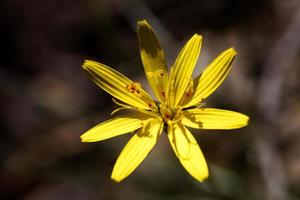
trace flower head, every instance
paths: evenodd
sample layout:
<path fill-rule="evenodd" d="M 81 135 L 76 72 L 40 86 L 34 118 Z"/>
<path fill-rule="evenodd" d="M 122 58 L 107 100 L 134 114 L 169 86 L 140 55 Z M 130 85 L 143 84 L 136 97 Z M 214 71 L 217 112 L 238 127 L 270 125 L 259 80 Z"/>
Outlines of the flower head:
<path fill-rule="evenodd" d="M 81 136 L 82 142 L 92 142 L 99 141 L 117 136 L 123 134 L 131 132 L 135 133 L 126 145 L 119 156 L 113 169 L 111 178 L 118 182 L 122 180 L 132 173 L 145 158 L 154 146 L 162 133 L 165 126 L 166 128 L 168 137 L 171 145 L 177 157 L 187 172 L 197 180 L 202 181 L 207 178 L 209 174 L 207 164 L 197 142 L 187 127 L 199 129 L 233 129 L 240 128 L 247 125 L 249 118 L 245 115 L 237 112 L 212 108 L 207 108 L 203 106 L 206 98 L 218 88 L 228 74 L 236 54 L 234 49 L 230 48 L 221 53 L 199 76 L 193 79 L 192 74 L 200 52 L 202 41 L 202 37 L 196 34 L 187 42 L 179 54 L 174 64 L 169 72 L 166 63 L 164 53 L 152 28 L 145 20 L 138 22 L 138 36 L 141 56 L 146 76 L 155 96 L 158 101 L 153 100 L 147 92 L 142 88 L 141 84 L 133 81 L 117 71 L 103 64 L 93 61 L 88 60 L 84 62 L 83 67 L 89 74 L 92 80 L 99 86 L 114 97 L 114 102 L 120 106 L 114 113 L 122 109 L 127 109 L 132 111 L 127 114 L 118 116 L 102 123 L 89 130 Z"/>

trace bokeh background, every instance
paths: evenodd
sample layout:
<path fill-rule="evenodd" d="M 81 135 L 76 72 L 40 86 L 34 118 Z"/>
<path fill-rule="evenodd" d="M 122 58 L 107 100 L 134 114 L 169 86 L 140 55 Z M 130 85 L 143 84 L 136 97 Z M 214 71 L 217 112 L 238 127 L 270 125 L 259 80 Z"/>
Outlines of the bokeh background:
<path fill-rule="evenodd" d="M 192 200 L 196 199 L 211 200 L 258 200 L 262 199 L 273 200 L 300 199 L 300 58 L 300 2 L 296 0 L 279 1 L 275 0 L 255 0 L 249 1 L 227 0 L 163 0 L 85 0 L 78 1 L 1 0 L 0 5 L 0 94 L 1 98 L 0 173 L 0 199 L 50 200 L 71 199 L 75 200 L 88 199 L 129 199 L 133 200 L 150 199 Z M 111 102 L 111 97 L 89 80 L 81 66 L 85 59 L 92 59 L 111 66 L 147 87 L 139 54 L 136 32 L 136 22 L 141 19 L 147 19 L 157 32 L 167 56 L 168 64 L 171 65 L 185 42 L 196 32 L 204 36 L 202 52 L 196 68 L 198 73 L 223 50 L 232 46 L 239 51 L 231 72 L 225 82 L 206 102 L 207 106 L 238 111 L 249 115 L 251 119 L 249 126 L 239 130 L 219 131 L 193 131 L 205 155 L 210 168 L 210 177 L 203 183 L 198 182 L 188 175 L 178 162 L 168 143 L 166 135 L 162 136 L 157 145 L 140 167 L 129 177 L 118 184 L 109 179 L 115 161 L 122 148 L 130 138 L 130 134 L 95 143 L 81 143 L 79 137 L 86 130 L 110 117 L 110 112 L 117 107 Z"/>

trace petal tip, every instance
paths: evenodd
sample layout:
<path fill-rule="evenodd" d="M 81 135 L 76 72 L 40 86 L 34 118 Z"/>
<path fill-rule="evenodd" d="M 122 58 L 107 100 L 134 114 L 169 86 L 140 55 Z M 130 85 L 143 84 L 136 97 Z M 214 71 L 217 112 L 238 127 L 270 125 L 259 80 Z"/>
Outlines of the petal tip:
<path fill-rule="evenodd" d="M 85 134 L 84 134 L 80 136 L 81 142 L 88 142 L 87 137 L 86 139 Z"/>
<path fill-rule="evenodd" d="M 119 183 L 124 179 L 122 178 L 118 175 L 115 174 L 114 169 L 111 175 L 111 179 L 117 183 Z"/>
<path fill-rule="evenodd" d="M 246 115 L 245 114 L 246 120 L 246 125 L 248 125 L 250 121 L 250 117 L 249 117 Z"/>
<path fill-rule="evenodd" d="M 234 57 L 237 53 L 237 52 L 234 47 L 232 47 L 228 49 L 228 52 L 229 50 Z"/>
<path fill-rule="evenodd" d="M 119 183 L 122 181 L 116 178 L 111 176 L 111 178 L 114 182 Z"/>
<path fill-rule="evenodd" d="M 88 69 L 90 64 L 92 61 L 88 60 L 84 60 L 83 65 L 82 63 L 82 68 L 86 70 Z"/>
<path fill-rule="evenodd" d="M 85 143 L 90 142 L 95 142 L 95 139 L 92 138 L 90 132 L 86 132 L 80 136 L 81 142 Z"/>
<path fill-rule="evenodd" d="M 138 20 L 137 23 L 138 27 L 144 25 L 148 25 L 148 24 L 147 20 L 143 19 L 142 20 Z"/>
<path fill-rule="evenodd" d="M 203 174 L 203 172 L 196 177 L 195 178 L 200 182 L 204 182 L 209 176 L 209 172 L 207 167 L 205 171 L 204 172 Z"/>
<path fill-rule="evenodd" d="M 206 180 L 208 179 L 209 175 L 208 174 L 205 176 L 200 177 L 202 178 L 197 179 L 198 181 L 202 183 Z"/>
<path fill-rule="evenodd" d="M 199 172 L 195 174 L 191 174 L 193 178 L 194 178 L 198 181 L 202 183 L 209 177 L 209 172 L 207 167 L 204 171 L 199 171 Z"/>
<path fill-rule="evenodd" d="M 202 40 L 202 35 L 196 33 L 196 34 L 193 35 L 193 38 L 200 40 Z"/>
<path fill-rule="evenodd" d="M 242 118 L 241 118 L 244 123 L 244 126 L 247 126 L 248 125 L 250 121 L 250 117 L 242 113 L 240 113 L 240 114 Z"/>

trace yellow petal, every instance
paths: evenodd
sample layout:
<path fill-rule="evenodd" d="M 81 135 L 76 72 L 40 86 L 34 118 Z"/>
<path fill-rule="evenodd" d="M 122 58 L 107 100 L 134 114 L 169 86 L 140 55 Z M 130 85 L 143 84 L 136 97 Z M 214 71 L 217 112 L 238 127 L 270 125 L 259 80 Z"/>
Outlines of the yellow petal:
<path fill-rule="evenodd" d="M 83 68 L 88 72 L 94 82 L 104 90 L 119 100 L 124 102 L 137 108 L 144 109 L 157 109 L 154 102 L 146 92 L 142 89 L 138 83 L 135 83 L 122 74 L 115 70 L 103 64 L 93 61 L 86 60 L 83 65 Z"/>
<path fill-rule="evenodd" d="M 145 158 L 149 153 L 153 147 L 155 145 L 163 127 L 163 122 L 155 120 L 150 121 L 143 129 L 133 136 L 130 140 L 126 145 L 119 156 L 113 170 L 111 177 L 115 181 L 119 182 L 131 174 L 139 165 Z"/>
<path fill-rule="evenodd" d="M 150 119 L 151 117 L 147 115 L 140 113 L 131 113 L 133 114 L 128 114 L 116 117 L 112 119 L 106 121 L 92 128 L 82 135 L 81 136 L 82 142 L 94 142 L 103 140 L 117 136 L 123 134 L 134 131 L 135 130 L 142 127 L 144 121 Z"/>
<path fill-rule="evenodd" d="M 137 25 L 139 44 L 140 48 L 140 52 L 144 68 L 145 73 L 149 83 L 155 95 L 161 103 L 164 103 L 165 97 L 168 81 L 168 72 L 166 63 L 164 53 L 161 47 L 153 29 L 146 20 L 141 20 L 143 21 L 139 21 Z"/>
<path fill-rule="evenodd" d="M 249 120 L 249 117 L 243 114 L 237 112 L 226 110 L 210 108 L 200 108 L 198 109 L 192 109 L 184 111 L 183 114 L 182 123 L 187 126 L 194 128 L 201 129 L 235 129 L 243 127 L 247 125 Z"/>
<path fill-rule="evenodd" d="M 170 107 L 173 107 L 178 105 L 181 99 L 185 92 L 190 80 L 193 71 L 199 55 L 200 53 L 202 38 L 200 35 L 195 34 L 186 44 L 178 56 L 173 67 L 171 68 L 171 72 L 170 76 L 168 94 L 168 102 Z"/>
<path fill-rule="evenodd" d="M 196 179 L 201 182 L 208 177 L 209 174 L 207 164 L 203 155 L 197 142 L 188 129 L 183 126 L 184 125 L 178 124 L 174 124 L 173 126 L 169 126 L 168 131 L 168 137 L 172 147 L 176 155 L 183 166 L 188 172 L 188 173 Z"/>
<path fill-rule="evenodd" d="M 195 92 L 190 102 L 185 105 L 184 107 L 189 107 L 199 103 L 204 99 L 205 99 L 219 87 L 222 83 L 228 74 L 232 65 L 234 59 L 237 53 L 233 48 L 230 48 L 221 53 L 213 62 L 209 64 L 207 68 L 195 79 L 195 83 L 196 87 Z"/>

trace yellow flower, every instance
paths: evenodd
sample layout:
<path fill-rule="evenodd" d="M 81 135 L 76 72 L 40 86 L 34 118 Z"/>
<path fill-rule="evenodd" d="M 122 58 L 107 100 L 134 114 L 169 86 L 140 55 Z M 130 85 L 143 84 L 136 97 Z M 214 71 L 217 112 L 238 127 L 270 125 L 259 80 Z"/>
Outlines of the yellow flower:
<path fill-rule="evenodd" d="M 200 53 L 202 38 L 200 35 L 196 34 L 186 43 L 169 72 L 167 68 L 164 53 L 152 28 L 145 20 L 138 22 L 138 36 L 141 56 L 146 76 L 151 87 L 158 101 L 154 101 L 138 82 L 134 82 L 122 74 L 111 68 L 103 64 L 93 61 L 88 60 L 84 62 L 83 67 L 89 74 L 92 80 L 99 86 L 114 97 L 113 101 L 121 107 L 113 112 L 123 109 L 127 109 L 131 111 L 127 114 L 118 116 L 102 123 L 89 130 L 81 136 L 82 142 L 92 142 L 99 141 L 130 132 L 136 132 L 123 149 L 116 162 L 111 177 L 115 181 L 119 182 L 131 174 L 145 158 L 149 153 L 156 143 L 165 126 L 170 143 L 178 159 L 189 174 L 199 181 L 202 181 L 208 177 L 208 168 L 204 157 L 195 139 L 192 135 L 187 127 L 202 129 L 233 129 L 240 128 L 247 125 L 249 119 L 246 115 L 232 111 L 210 108 L 205 108 L 203 103 L 206 98 L 219 87 L 227 75 L 231 67 L 233 61 L 236 55 L 236 51 L 232 48 L 230 48 L 221 53 L 199 76 L 194 79 L 191 76 Z"/>

